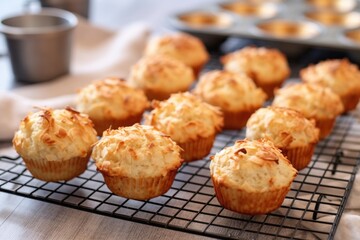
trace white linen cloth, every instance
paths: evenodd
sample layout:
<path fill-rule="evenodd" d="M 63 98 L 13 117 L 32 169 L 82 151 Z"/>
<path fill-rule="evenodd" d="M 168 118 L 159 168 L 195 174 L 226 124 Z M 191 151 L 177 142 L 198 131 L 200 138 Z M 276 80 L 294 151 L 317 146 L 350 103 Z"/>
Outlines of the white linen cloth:
<path fill-rule="evenodd" d="M 45 107 L 60 108 L 73 105 L 76 92 L 79 88 L 83 87 L 97 79 L 111 76 L 122 77 L 126 77 L 131 67 L 141 56 L 150 32 L 147 24 L 138 23 L 134 23 L 120 30 L 115 32 L 94 26 L 79 18 L 79 24 L 75 30 L 74 37 L 73 55 L 71 69 L 71 74 L 59 78 L 48 82 L 39 83 L 16 88 L 10 91 L 0 91 L 0 140 L 10 140 L 13 136 L 21 121 L 29 112 L 34 111 L 34 107 Z"/>
<path fill-rule="evenodd" d="M 345 240 L 360 239 L 360 202 L 358 199 L 360 195 L 360 178 L 358 173 L 355 178 L 351 192 L 346 205 L 344 213 L 342 215 L 334 237 L 335 240 Z M 279 212 L 295 218 L 301 218 L 309 221 L 302 221 L 301 225 L 306 228 L 322 232 L 328 232 L 331 223 L 333 223 L 335 219 L 335 215 L 325 214 L 321 212 L 336 214 L 337 208 L 331 206 L 331 203 L 336 203 L 336 205 L 340 205 L 339 199 L 323 197 L 320 202 L 316 220 L 313 220 L 313 212 L 309 211 L 303 216 L 303 211 L 292 211 L 285 213 L 288 210 L 284 208 L 278 209 Z M 315 209 L 315 203 L 318 199 L 313 199 L 309 201 L 313 194 L 309 194 L 295 197 L 304 201 L 294 201 L 291 199 L 285 199 L 283 205 L 292 207 L 298 209 Z M 333 180 L 323 180 L 320 185 L 337 186 L 344 189 L 347 183 L 344 181 L 340 185 L 338 181 Z M 324 234 L 315 234 L 320 239 L 324 239 Z M 337 178 L 337 174 L 331 177 Z M 292 236 L 291 230 L 288 235 Z M 304 236 L 305 240 L 308 237 Z M 309 206 L 309 202 L 311 202 Z"/>

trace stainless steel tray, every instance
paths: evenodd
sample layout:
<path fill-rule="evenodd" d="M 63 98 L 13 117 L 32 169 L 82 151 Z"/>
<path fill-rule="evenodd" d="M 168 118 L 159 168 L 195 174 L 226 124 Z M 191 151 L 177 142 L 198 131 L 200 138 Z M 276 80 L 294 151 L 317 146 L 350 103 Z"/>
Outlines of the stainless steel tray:
<path fill-rule="evenodd" d="M 360 52 L 360 3 L 355 0 L 289 0 L 277 1 L 246 0 L 242 1 L 233 1 L 221 2 L 204 6 L 188 11 L 175 14 L 169 17 L 169 22 L 171 26 L 179 30 L 194 34 L 201 38 L 207 44 L 212 44 L 216 42 L 221 42 L 225 38 L 231 36 L 293 44 L 349 50 L 356 50 Z"/>

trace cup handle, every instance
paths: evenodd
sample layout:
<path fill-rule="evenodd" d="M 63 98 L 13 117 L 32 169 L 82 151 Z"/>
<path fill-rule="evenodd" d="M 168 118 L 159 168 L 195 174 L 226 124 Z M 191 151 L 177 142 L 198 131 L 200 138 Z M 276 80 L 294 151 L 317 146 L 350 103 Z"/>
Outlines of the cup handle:
<path fill-rule="evenodd" d="M 41 7 L 41 5 L 39 1 L 37 0 L 26 0 L 24 3 L 23 9 L 24 7 L 24 12 L 36 12 L 40 11 Z"/>

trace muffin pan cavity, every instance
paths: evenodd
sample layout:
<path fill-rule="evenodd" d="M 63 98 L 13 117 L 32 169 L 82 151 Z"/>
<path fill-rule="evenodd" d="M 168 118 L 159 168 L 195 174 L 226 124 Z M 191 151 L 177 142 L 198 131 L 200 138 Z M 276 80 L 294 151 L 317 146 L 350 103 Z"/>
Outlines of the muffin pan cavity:
<path fill-rule="evenodd" d="M 311 38 L 319 34 L 320 30 L 318 26 L 317 25 L 310 22 L 302 21 L 303 22 L 298 22 L 280 19 L 278 20 L 273 20 L 265 22 L 259 23 L 257 26 L 260 30 L 269 35 L 271 35 L 275 37 L 284 38 L 301 38 L 299 39 Z"/>
<path fill-rule="evenodd" d="M 220 7 L 224 10 L 226 10 L 238 15 L 242 16 L 264 18 L 268 18 L 273 17 L 277 14 L 278 10 L 275 4 L 274 3 L 262 2 L 242 1 L 239 1 L 235 2 L 230 2 L 222 4 L 220 4 Z"/>
<path fill-rule="evenodd" d="M 325 10 L 333 10 L 341 12 L 345 12 L 353 10 L 356 6 L 357 4 L 356 0 L 308 0 L 305 2 L 315 8 Z"/>
<path fill-rule="evenodd" d="M 328 26 L 338 26 L 346 28 L 351 28 L 360 26 L 360 13 L 358 12 L 351 12 L 343 13 L 334 11 L 330 11 L 326 10 L 327 11 L 310 11 L 306 13 L 305 12 L 305 16 L 311 20 L 315 21 Z"/>
<path fill-rule="evenodd" d="M 227 14 L 225 13 L 210 12 L 202 11 L 193 11 L 195 12 L 191 12 L 179 15 L 178 18 L 182 23 L 191 27 L 198 28 L 204 28 L 209 27 L 218 28 L 222 28 L 230 26 L 233 22 L 232 18 Z"/>
<path fill-rule="evenodd" d="M 360 47 L 360 27 L 359 29 L 351 30 L 352 31 L 347 31 L 345 34 L 346 38 L 355 43 L 356 45 L 357 43 Z"/>
<path fill-rule="evenodd" d="M 263 40 L 276 43 L 280 46 L 285 43 L 314 47 L 322 47 L 343 50 L 360 50 L 359 37 L 359 30 L 354 31 L 360 27 L 360 2 L 355 0 L 297 0 L 275 1 L 253 0 L 234 0 L 205 5 L 188 11 L 169 16 L 169 21 L 172 26 L 178 30 L 192 34 L 202 39 L 205 43 L 210 42 L 212 38 L 217 39 L 231 36 L 247 38 L 255 40 Z"/>

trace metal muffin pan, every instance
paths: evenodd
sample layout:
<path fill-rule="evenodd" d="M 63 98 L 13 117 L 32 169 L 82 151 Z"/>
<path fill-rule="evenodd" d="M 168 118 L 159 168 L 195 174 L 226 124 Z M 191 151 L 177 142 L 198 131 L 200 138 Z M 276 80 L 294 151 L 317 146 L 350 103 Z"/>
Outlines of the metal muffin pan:
<path fill-rule="evenodd" d="M 223 1 L 172 15 L 169 20 L 170 24 L 177 29 L 200 37 L 205 43 L 212 42 L 221 41 L 231 36 L 285 43 L 306 45 L 316 47 L 325 47 L 337 49 L 352 50 L 360 50 L 360 2 L 356 0 L 274 0 L 270 1 L 260 0 L 239 0 L 237 1 Z"/>

